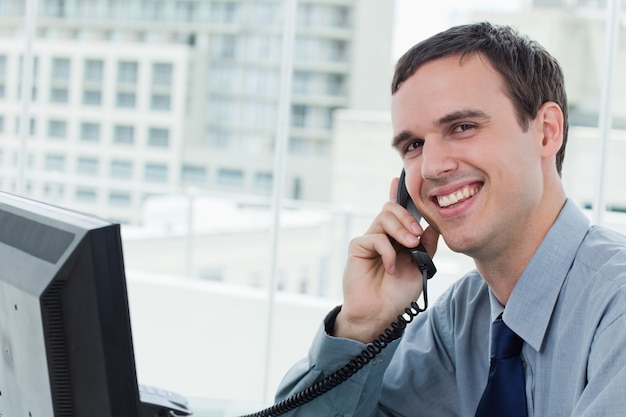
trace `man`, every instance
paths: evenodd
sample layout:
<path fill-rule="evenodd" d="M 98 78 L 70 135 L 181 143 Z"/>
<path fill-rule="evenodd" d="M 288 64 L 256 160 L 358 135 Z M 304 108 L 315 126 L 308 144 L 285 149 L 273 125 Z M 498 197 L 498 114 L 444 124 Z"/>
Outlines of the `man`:
<path fill-rule="evenodd" d="M 449 29 L 414 46 L 398 61 L 392 85 L 393 145 L 403 160 L 408 192 L 430 226 L 423 230 L 407 210 L 394 202 L 395 192 L 364 236 L 352 240 L 344 275 L 344 304 L 329 315 L 314 342 L 307 359 L 293 368 L 283 381 L 278 400 L 300 391 L 341 367 L 379 335 L 421 292 L 421 275 L 402 246 L 415 247 L 421 241 L 432 255 L 440 234 L 451 249 L 472 256 L 477 268 L 455 283 L 438 301 L 410 324 L 400 340 L 392 343 L 374 360 L 341 385 L 289 414 L 296 416 L 475 416 L 488 380 L 490 365 L 490 328 L 500 315 L 508 328 L 521 337 L 523 371 L 521 415 L 544 417 L 624 415 L 626 405 L 626 238 L 601 227 L 590 226 L 585 216 L 565 195 L 560 176 L 567 136 L 567 103 L 562 73 L 558 63 L 540 46 L 507 27 L 478 23 Z"/>

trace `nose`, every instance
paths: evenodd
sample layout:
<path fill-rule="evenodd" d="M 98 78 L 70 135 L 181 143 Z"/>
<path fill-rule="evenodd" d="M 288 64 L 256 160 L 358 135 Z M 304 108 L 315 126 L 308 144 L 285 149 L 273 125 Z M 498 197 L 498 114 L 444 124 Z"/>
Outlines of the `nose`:
<path fill-rule="evenodd" d="M 422 150 L 422 158 L 421 173 L 423 179 L 436 179 L 441 177 L 456 169 L 457 163 L 449 148 L 449 144 L 443 139 L 437 137 L 425 138 Z"/>

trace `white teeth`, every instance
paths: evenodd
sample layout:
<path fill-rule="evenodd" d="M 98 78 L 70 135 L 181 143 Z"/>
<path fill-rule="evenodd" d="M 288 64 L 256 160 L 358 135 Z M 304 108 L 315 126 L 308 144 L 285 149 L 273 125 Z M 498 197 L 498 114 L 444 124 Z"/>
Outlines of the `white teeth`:
<path fill-rule="evenodd" d="M 441 207 L 447 207 L 451 205 L 455 204 L 462 200 L 470 197 L 476 194 L 477 190 L 476 188 L 471 188 L 467 186 L 462 189 L 454 193 L 445 196 L 441 196 L 437 197 L 438 202 Z"/>

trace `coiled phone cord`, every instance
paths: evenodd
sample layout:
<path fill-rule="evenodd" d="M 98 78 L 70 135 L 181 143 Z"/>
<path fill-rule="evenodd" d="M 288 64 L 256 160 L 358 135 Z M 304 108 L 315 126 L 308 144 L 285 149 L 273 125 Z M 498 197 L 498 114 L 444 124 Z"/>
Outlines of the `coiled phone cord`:
<path fill-rule="evenodd" d="M 423 281 L 423 295 L 424 306 L 420 307 L 415 300 L 404 310 L 404 314 L 399 315 L 396 321 L 381 333 L 376 340 L 368 344 L 362 352 L 341 368 L 322 380 L 303 390 L 270 407 L 253 414 L 245 415 L 240 417 L 275 417 L 297 408 L 317 398 L 338 386 L 355 374 L 373 359 L 392 342 L 400 338 L 408 324 L 420 313 L 426 310 L 428 306 L 427 290 L 428 268 L 421 266 Z"/>

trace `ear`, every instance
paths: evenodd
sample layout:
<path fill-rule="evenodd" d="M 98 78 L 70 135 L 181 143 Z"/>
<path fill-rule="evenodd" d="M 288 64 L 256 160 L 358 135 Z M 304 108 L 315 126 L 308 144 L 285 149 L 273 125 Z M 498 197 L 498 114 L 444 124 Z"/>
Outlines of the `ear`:
<path fill-rule="evenodd" d="M 538 111 L 536 120 L 541 123 L 541 130 L 543 135 L 542 144 L 542 155 L 545 159 L 551 157 L 557 154 L 563 143 L 563 130 L 564 118 L 562 110 L 558 104 L 550 101 L 543 104 Z"/>

